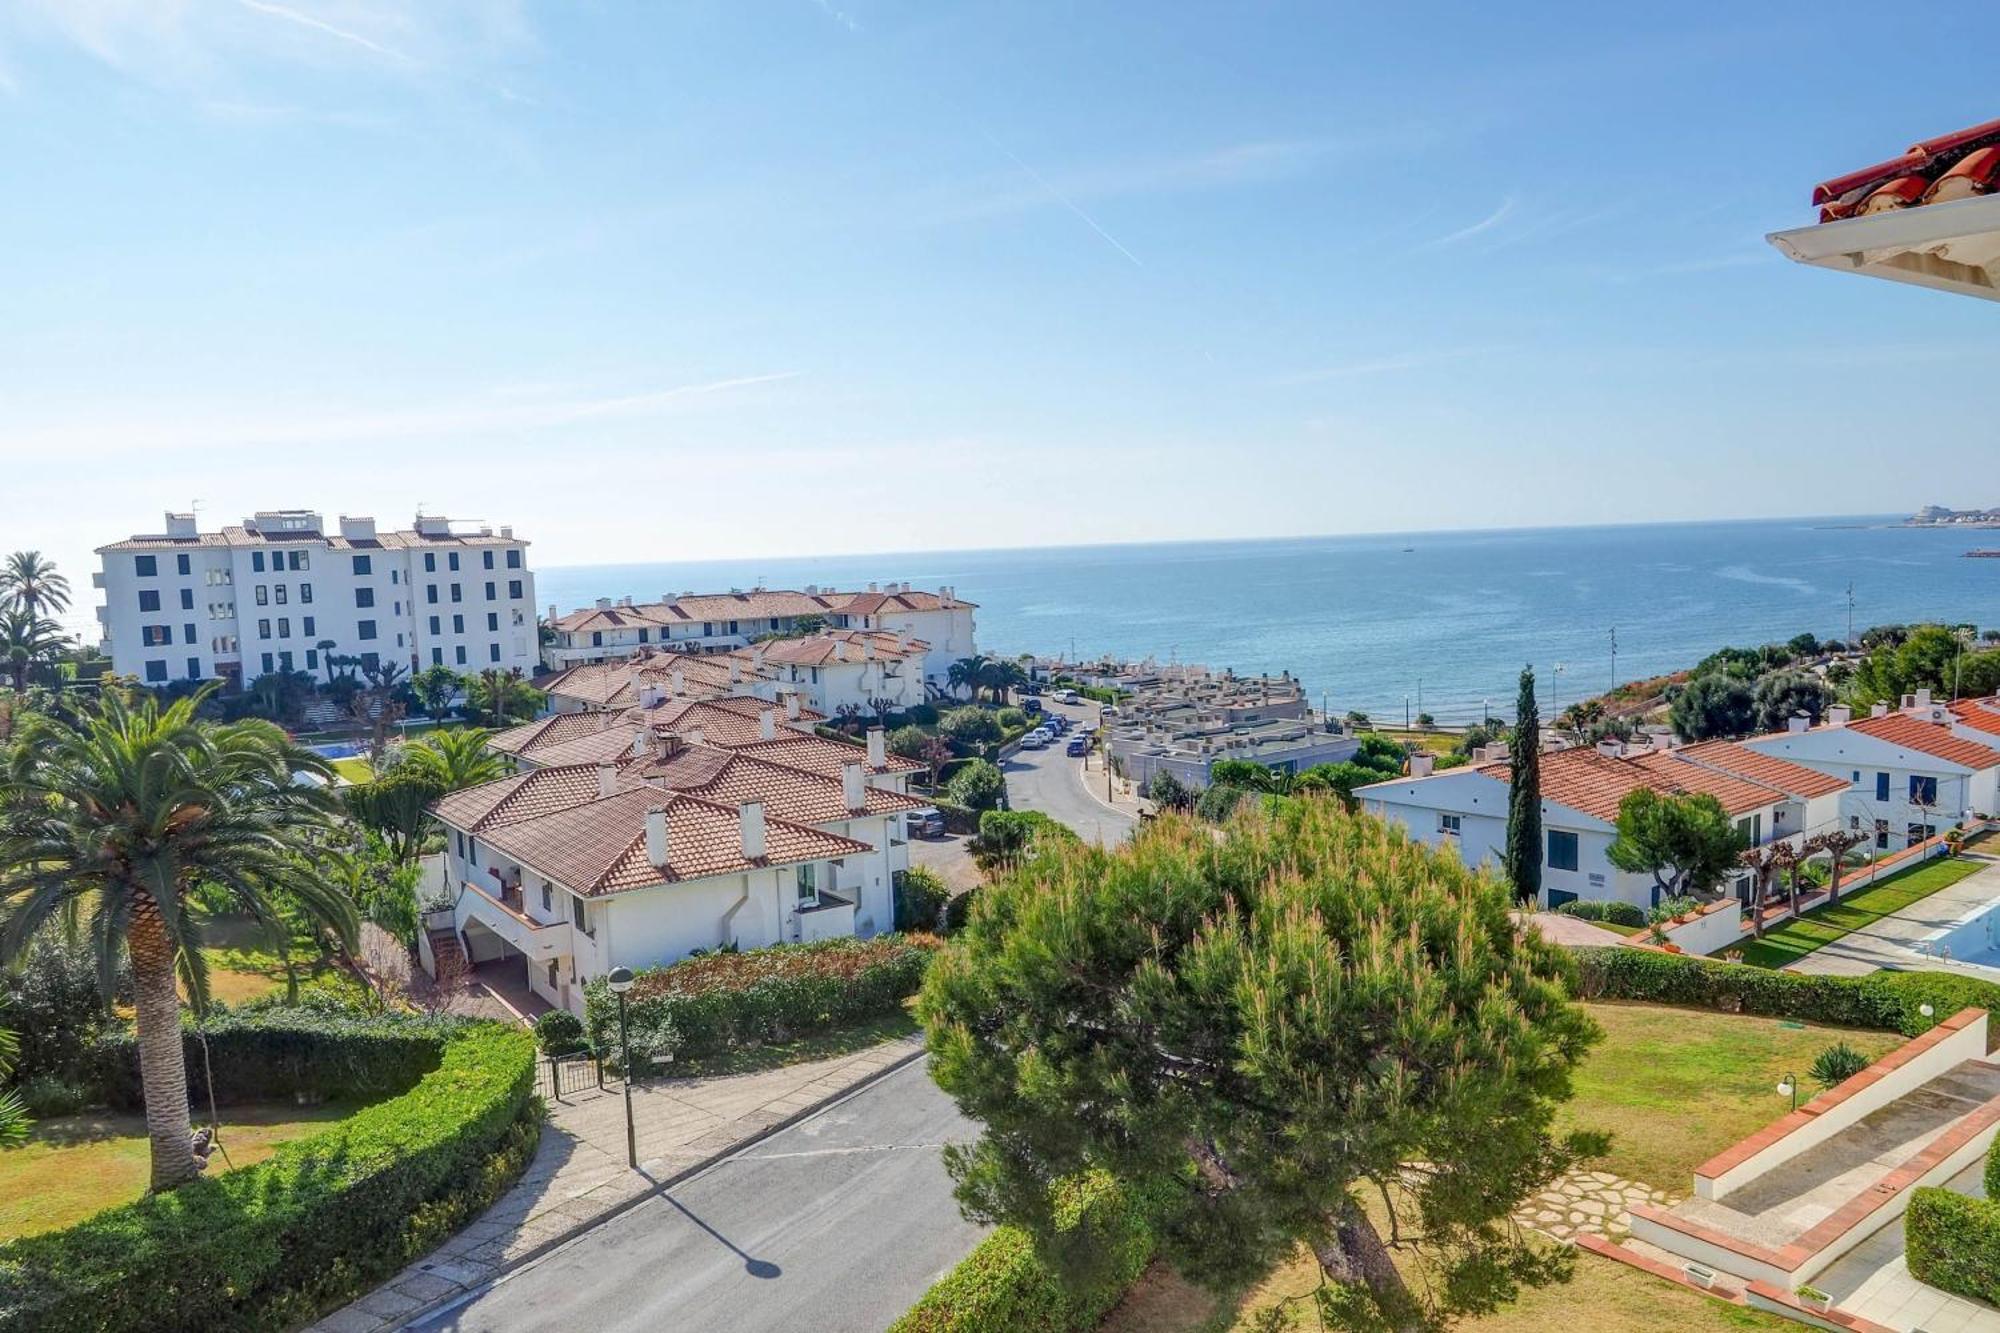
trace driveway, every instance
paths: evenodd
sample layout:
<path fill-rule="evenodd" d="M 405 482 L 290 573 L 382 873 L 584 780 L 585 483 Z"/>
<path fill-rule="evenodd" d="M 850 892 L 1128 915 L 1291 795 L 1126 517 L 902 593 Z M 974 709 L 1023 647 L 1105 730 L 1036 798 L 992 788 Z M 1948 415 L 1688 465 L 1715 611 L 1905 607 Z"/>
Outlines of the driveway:
<path fill-rule="evenodd" d="M 1002 764 L 1008 783 L 1009 804 L 1015 809 L 1039 810 L 1078 832 L 1084 838 L 1110 846 L 1123 841 L 1138 821 L 1128 812 L 1113 807 L 1085 787 L 1082 759 L 1067 757 L 1063 752 L 1067 736 L 1044 750 L 1020 750 Z M 1059 705 L 1044 696 L 1044 707 L 1065 714 L 1079 723 L 1095 726 L 1098 710 L 1097 704 Z"/>
<path fill-rule="evenodd" d="M 716 1333 L 793 1328 L 835 1333 L 884 1329 L 980 1240 L 984 1231 L 960 1217 L 940 1155 L 944 1143 L 970 1141 L 978 1131 L 934 1085 L 920 1061 L 597 1227 L 452 1307 L 409 1326 L 417 1329 L 474 1331 L 699 1329 Z"/>

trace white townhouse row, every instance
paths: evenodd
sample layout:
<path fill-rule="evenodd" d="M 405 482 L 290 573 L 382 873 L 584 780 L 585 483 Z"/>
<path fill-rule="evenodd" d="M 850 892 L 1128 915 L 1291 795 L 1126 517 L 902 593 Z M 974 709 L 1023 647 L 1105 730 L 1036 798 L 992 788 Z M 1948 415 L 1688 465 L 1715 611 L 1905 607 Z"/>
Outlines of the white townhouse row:
<path fill-rule="evenodd" d="M 759 636 L 790 633 L 808 616 L 833 629 L 898 633 L 927 645 L 917 682 L 943 693 L 952 663 L 976 654 L 974 604 L 958 598 L 950 586 L 935 592 L 917 590 L 906 583 L 869 584 L 865 591 L 846 591 L 809 585 L 802 591 L 757 588 L 710 594 L 664 595 L 656 602 L 601 599 L 593 606 L 565 613 L 549 606 L 547 620 L 553 636 L 542 655 L 549 669 L 616 660 L 640 650 L 660 648 L 689 653 L 719 653 L 747 647 Z"/>
<path fill-rule="evenodd" d="M 1724 740 L 1674 749 L 1627 749 L 1615 740 L 1598 747 L 1545 752 L 1540 758 L 1543 835 L 1543 906 L 1551 908 L 1573 900 L 1624 901 L 1644 909 L 1657 905 L 1658 890 L 1652 875 L 1620 871 L 1608 861 L 1620 805 L 1629 793 L 1643 788 L 1666 794 L 1704 793 L 1714 796 L 1754 846 L 1800 839 L 1837 826 L 1846 780 Z M 1488 747 L 1487 762 L 1431 773 L 1428 758 L 1418 755 L 1412 775 L 1355 789 L 1362 810 L 1402 825 L 1413 838 L 1433 846 L 1453 846 L 1466 864 L 1499 866 L 1504 855 L 1511 773 L 1501 747 Z M 1749 890 L 1745 876 L 1732 885 L 1740 897 Z"/>
<path fill-rule="evenodd" d="M 609 661 L 570 668 L 536 680 L 554 711 L 562 712 L 631 706 L 649 687 L 670 698 L 742 695 L 778 702 L 795 697 L 800 705 L 828 718 L 850 710 L 864 712 L 899 711 L 924 702 L 928 695 L 922 669 L 930 646 L 905 631 L 827 630 L 801 637 L 768 641 L 710 656 L 645 647 Z"/>
<path fill-rule="evenodd" d="M 470 672 L 494 667 L 532 672 L 539 661 L 534 579 L 526 558 L 527 543 L 507 527 L 470 527 L 439 516 L 419 515 L 410 530 L 379 530 L 373 518 L 342 516 L 332 531 L 313 510 L 273 510 L 212 532 L 200 532 L 194 514 L 168 513 L 163 533 L 142 534 L 98 548 L 103 567 L 92 579 L 106 600 L 96 611 L 103 628 L 102 651 L 112 659 L 113 670 L 150 684 L 223 678 L 243 683 L 276 671 L 322 672 L 327 654 L 418 669 L 435 663 Z"/>
<path fill-rule="evenodd" d="M 1963 826 L 1975 817 L 2000 813 L 2000 698 L 1934 702 L 1928 689 L 1905 697 L 1898 708 L 1879 703 L 1868 717 L 1853 718 L 1846 707 L 1832 707 L 1822 725 L 1807 727 L 1796 717 L 1790 730 L 1746 739 L 1743 747 L 1808 767 L 1842 781 L 1847 787 L 1841 799 L 1842 819 L 1851 830 L 1869 833 L 1876 849 L 1897 849 L 1921 841 L 1943 829 Z"/>
<path fill-rule="evenodd" d="M 426 958 L 457 948 L 473 963 L 522 968 L 529 988 L 551 1004 L 582 1013 L 584 984 L 616 966 L 638 968 L 673 963 L 697 950 L 877 934 L 894 928 L 894 883 L 908 864 L 906 817 L 924 805 L 905 790 L 916 764 L 888 755 L 879 728 L 860 747 L 820 738 L 779 705 L 757 699 L 671 700 L 649 694 L 647 702 L 625 709 L 557 714 L 496 734 L 490 745 L 517 765 L 516 775 L 444 797 L 433 809 L 448 835 L 444 866 L 453 900 L 450 922 L 427 921 Z"/>

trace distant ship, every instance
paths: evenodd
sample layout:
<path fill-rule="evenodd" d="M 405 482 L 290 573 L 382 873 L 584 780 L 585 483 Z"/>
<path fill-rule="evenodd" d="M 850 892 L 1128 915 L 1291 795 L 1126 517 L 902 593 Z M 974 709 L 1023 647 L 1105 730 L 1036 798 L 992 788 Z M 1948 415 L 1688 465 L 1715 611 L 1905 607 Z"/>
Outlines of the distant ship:
<path fill-rule="evenodd" d="M 1964 553 L 1966 558 L 1983 558 L 2000 559 L 2000 549 L 1975 549 Z"/>

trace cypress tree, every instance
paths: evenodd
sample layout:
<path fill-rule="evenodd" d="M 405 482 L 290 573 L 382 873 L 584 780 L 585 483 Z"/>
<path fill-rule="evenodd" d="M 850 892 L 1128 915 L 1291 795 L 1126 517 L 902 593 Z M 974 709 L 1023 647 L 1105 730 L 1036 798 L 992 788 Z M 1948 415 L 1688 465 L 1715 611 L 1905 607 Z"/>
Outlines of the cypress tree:
<path fill-rule="evenodd" d="M 1542 877 L 1542 833 L 1539 770 L 1539 715 L 1532 666 L 1524 668 L 1520 676 L 1515 729 L 1510 751 L 1510 788 L 1504 871 L 1517 899 L 1524 903 L 1539 902 Z"/>

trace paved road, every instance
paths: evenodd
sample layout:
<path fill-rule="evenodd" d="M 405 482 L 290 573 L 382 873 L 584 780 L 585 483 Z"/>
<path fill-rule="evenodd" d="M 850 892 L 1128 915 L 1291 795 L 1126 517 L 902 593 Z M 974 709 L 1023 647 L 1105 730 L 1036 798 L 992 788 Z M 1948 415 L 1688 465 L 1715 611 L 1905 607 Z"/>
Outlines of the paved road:
<path fill-rule="evenodd" d="M 941 1159 L 941 1144 L 972 1139 L 977 1130 L 931 1082 L 920 1061 L 586 1233 L 459 1305 L 411 1326 L 418 1329 L 505 1333 L 685 1329 L 716 1333 L 807 1328 L 819 1333 L 883 1329 L 978 1242 L 982 1230 L 960 1218 Z"/>
<path fill-rule="evenodd" d="M 1113 846 L 1124 839 L 1137 822 L 1131 815 L 1110 807 L 1084 789 L 1083 760 L 1064 755 L 1067 736 L 1044 751 L 1020 750 L 1002 765 L 1008 780 L 1009 801 L 1013 808 L 1039 810 L 1077 831 L 1084 838 Z M 1044 696 L 1045 707 L 1067 714 L 1079 722 L 1095 725 L 1098 709 L 1096 704 L 1057 705 Z"/>

